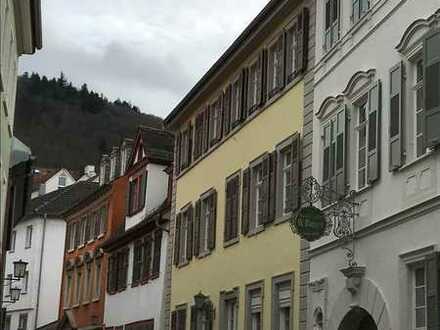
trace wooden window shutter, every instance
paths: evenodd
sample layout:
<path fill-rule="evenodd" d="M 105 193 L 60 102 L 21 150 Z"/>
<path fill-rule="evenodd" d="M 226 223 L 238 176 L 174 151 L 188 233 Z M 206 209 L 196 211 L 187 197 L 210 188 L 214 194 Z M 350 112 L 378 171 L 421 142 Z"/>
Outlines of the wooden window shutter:
<path fill-rule="evenodd" d="M 171 330 L 177 330 L 177 313 L 176 311 L 172 311 L 171 314 Z"/>
<path fill-rule="evenodd" d="M 378 180 L 380 176 L 380 149 L 381 141 L 380 137 L 381 123 L 381 85 L 379 80 L 374 86 L 370 88 L 368 98 L 369 96 L 368 122 L 369 122 L 368 136 L 367 140 L 368 146 L 368 171 L 368 182 L 372 183 Z"/>
<path fill-rule="evenodd" d="M 243 172 L 242 195 L 242 218 L 241 231 L 243 235 L 245 235 L 249 232 L 249 228 L 250 206 L 250 168 L 246 168 Z"/>
<path fill-rule="evenodd" d="M 271 46 L 268 51 L 268 53 L 267 60 L 268 60 L 267 64 L 266 85 L 266 89 L 265 94 L 266 92 L 266 97 L 269 98 L 272 96 L 272 91 L 274 90 L 275 86 L 273 86 L 274 65 L 274 60 L 275 52 L 273 46 Z"/>
<path fill-rule="evenodd" d="M 403 126 L 403 84 L 403 64 L 402 62 L 390 69 L 390 94 L 389 137 L 389 170 L 393 171 L 402 166 L 403 162 L 402 138 Z"/>
<path fill-rule="evenodd" d="M 223 134 L 224 136 L 228 135 L 231 127 L 231 95 L 232 87 L 230 84 L 225 90 L 223 96 L 223 101 L 222 105 L 223 109 Z"/>
<path fill-rule="evenodd" d="M 132 282 L 132 286 L 133 286 L 137 285 L 141 277 L 142 256 L 142 244 L 140 241 L 136 241 L 134 245 L 133 256 L 133 261 Z"/>
<path fill-rule="evenodd" d="M 175 162 L 175 170 L 177 176 L 180 172 L 181 160 L 181 132 L 177 133 L 175 140 Z"/>
<path fill-rule="evenodd" d="M 268 209 L 269 207 L 268 216 L 268 222 L 271 222 L 275 220 L 276 216 L 276 209 L 277 175 L 277 151 L 273 151 L 270 155 L 270 164 L 269 183 L 270 187 L 269 190 Z"/>
<path fill-rule="evenodd" d="M 152 238 L 151 233 L 144 238 L 143 250 L 144 249 L 143 261 L 142 278 L 143 281 L 147 281 L 150 277 L 151 273 L 151 265 L 152 245 Z"/>
<path fill-rule="evenodd" d="M 148 173 L 146 171 L 143 175 L 142 173 L 141 181 L 141 185 L 140 190 L 141 190 L 140 195 L 140 201 L 139 205 L 140 205 L 139 209 L 143 209 L 145 205 L 146 201 L 147 180 Z"/>
<path fill-rule="evenodd" d="M 197 312 L 198 310 L 196 306 L 194 305 L 189 309 L 191 310 L 190 321 L 190 330 L 197 330 Z"/>
<path fill-rule="evenodd" d="M 426 279 L 427 301 L 427 330 L 436 330 L 440 329 L 440 253 L 436 252 L 426 257 Z"/>
<path fill-rule="evenodd" d="M 309 12 L 308 8 L 304 7 L 298 17 L 297 25 L 296 38 L 296 48 L 295 52 L 296 60 L 296 64 L 295 73 L 300 74 L 305 72 L 307 68 L 308 56 L 308 43 L 309 35 L 308 37 L 309 29 Z"/>
<path fill-rule="evenodd" d="M 176 216 L 175 230 L 174 245 L 174 264 L 177 265 L 179 264 L 180 250 L 180 241 L 181 221 L 182 216 L 179 212 Z"/>
<path fill-rule="evenodd" d="M 211 107 L 207 106 L 204 112 L 204 116 L 203 135 L 203 152 L 207 152 L 209 149 L 209 139 L 210 133 L 209 135 L 210 123 L 210 108 Z"/>
<path fill-rule="evenodd" d="M 425 145 L 428 147 L 432 147 L 437 146 L 440 142 L 440 91 L 439 93 L 440 79 L 440 28 L 431 33 L 425 37 L 424 44 L 424 89 L 425 119 L 424 123 L 425 129 Z"/>
<path fill-rule="evenodd" d="M 254 81 L 252 75 L 251 77 L 252 71 L 252 65 L 247 68 L 246 67 L 247 86 L 246 90 L 247 92 L 246 111 L 245 117 L 252 113 L 254 109 L 253 104 L 253 99 L 252 101 L 253 95 Z"/>
<path fill-rule="evenodd" d="M 285 69 L 284 71 L 285 65 L 285 55 L 284 38 L 284 34 L 281 34 L 277 42 L 277 50 L 279 58 L 278 67 L 278 74 L 279 72 L 277 79 L 277 88 L 278 90 L 283 88 L 285 84 Z"/>
<path fill-rule="evenodd" d="M 195 212 L 193 234 L 194 255 L 199 257 L 200 251 L 200 232 L 201 204 L 201 200 L 197 200 L 195 203 Z"/>
<path fill-rule="evenodd" d="M 186 165 L 188 166 L 192 163 L 193 157 L 193 126 L 190 122 L 188 130 L 187 149 L 187 160 Z"/>
<path fill-rule="evenodd" d="M 203 112 L 200 112 L 197 116 L 195 120 L 195 124 L 194 151 L 194 159 L 198 159 L 202 153 L 203 149 L 203 120 L 204 116 Z"/>
<path fill-rule="evenodd" d="M 247 68 L 242 70 L 241 77 L 242 88 L 241 89 L 242 95 L 241 99 L 242 101 L 240 109 L 241 111 L 241 119 L 242 121 L 246 120 L 247 116 L 248 116 L 247 105 L 247 101 L 248 89 L 247 91 L 248 85 L 248 70 Z"/>
<path fill-rule="evenodd" d="M 211 209 L 209 222 L 208 243 L 208 249 L 211 250 L 215 249 L 216 239 L 216 229 L 217 207 L 217 191 L 214 190 L 212 194 L 210 196 L 210 205 Z"/>
<path fill-rule="evenodd" d="M 128 273 L 129 261 L 129 254 L 130 250 L 128 247 L 124 249 L 123 260 L 123 288 L 125 289 L 127 286 Z"/>
<path fill-rule="evenodd" d="M 268 77 L 267 79 L 268 73 L 268 50 L 263 48 L 262 52 L 261 71 L 261 102 L 259 103 L 263 104 L 265 103 L 267 99 L 268 89 L 267 84 L 268 86 Z"/>
<path fill-rule="evenodd" d="M 264 202 L 263 215 L 262 213 L 263 221 L 261 221 L 265 224 L 269 223 L 272 219 L 271 220 L 269 216 L 270 204 L 270 195 L 269 197 L 270 189 L 270 154 L 269 154 L 264 157 L 262 164 L 263 178 L 263 196 Z"/>
<path fill-rule="evenodd" d="M 178 330 L 185 330 L 186 326 L 186 309 L 183 309 L 178 311 L 177 324 L 178 322 Z"/>
<path fill-rule="evenodd" d="M 264 73 L 263 62 L 264 50 L 262 50 L 259 55 L 257 64 L 258 76 L 257 85 L 257 89 L 256 102 L 257 106 L 262 104 L 262 100 L 263 80 L 263 71 Z"/>
<path fill-rule="evenodd" d="M 232 180 L 226 183 L 225 196 L 225 211 L 224 232 L 224 242 L 229 241 L 232 237 L 232 224 L 233 220 L 232 216 L 233 210 L 232 212 L 233 204 L 233 185 L 234 179 L 232 179 Z"/>
<path fill-rule="evenodd" d="M 154 249 L 153 258 L 152 273 L 152 277 L 158 277 L 160 273 L 161 250 L 162 244 L 162 232 L 161 230 L 157 230 L 154 234 Z"/>
<path fill-rule="evenodd" d="M 193 256 L 194 247 L 193 246 L 194 242 L 193 231 L 193 207 L 192 204 L 186 212 L 187 214 L 187 246 L 186 244 L 187 249 L 186 254 L 186 258 L 187 260 L 191 260 Z"/>
<path fill-rule="evenodd" d="M 347 179 L 346 181 L 347 173 L 347 149 L 348 117 L 348 110 L 345 106 L 345 110 L 339 113 L 338 114 L 338 119 L 335 124 L 340 126 L 336 128 L 336 145 L 335 168 L 335 184 L 336 190 L 338 197 L 346 195 L 347 185 Z"/>
<path fill-rule="evenodd" d="M 110 255 L 108 259 L 107 284 L 107 292 L 110 294 L 114 293 L 113 292 L 113 287 L 114 269 L 114 259 L 112 255 Z"/>
<path fill-rule="evenodd" d="M 238 237 L 239 233 L 238 229 L 239 227 L 239 220 L 240 200 L 240 177 L 239 174 L 236 178 L 233 188 L 234 193 L 232 211 L 232 220 L 233 218 L 232 225 L 233 223 L 232 230 L 232 237 L 234 238 Z"/>

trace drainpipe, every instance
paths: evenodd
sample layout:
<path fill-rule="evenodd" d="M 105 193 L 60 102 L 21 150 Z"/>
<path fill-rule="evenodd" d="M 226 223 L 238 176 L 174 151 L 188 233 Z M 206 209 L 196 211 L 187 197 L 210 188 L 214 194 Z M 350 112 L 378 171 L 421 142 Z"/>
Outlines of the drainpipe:
<path fill-rule="evenodd" d="M 47 213 L 44 213 L 43 218 L 43 227 L 42 240 L 40 256 L 39 269 L 38 285 L 37 292 L 37 297 L 35 317 L 34 325 L 34 329 L 37 329 L 38 317 L 39 313 L 40 297 L 41 286 L 42 268 L 44 251 L 45 239 L 46 231 Z"/>

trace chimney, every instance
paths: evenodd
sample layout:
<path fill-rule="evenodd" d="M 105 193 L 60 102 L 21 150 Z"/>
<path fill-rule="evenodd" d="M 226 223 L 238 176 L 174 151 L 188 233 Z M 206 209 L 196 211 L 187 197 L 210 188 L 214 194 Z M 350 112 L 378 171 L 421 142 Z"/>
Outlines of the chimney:
<path fill-rule="evenodd" d="M 93 165 L 86 165 L 84 169 L 84 175 L 88 176 L 90 178 L 95 176 L 96 174 L 95 170 L 95 166 Z"/>

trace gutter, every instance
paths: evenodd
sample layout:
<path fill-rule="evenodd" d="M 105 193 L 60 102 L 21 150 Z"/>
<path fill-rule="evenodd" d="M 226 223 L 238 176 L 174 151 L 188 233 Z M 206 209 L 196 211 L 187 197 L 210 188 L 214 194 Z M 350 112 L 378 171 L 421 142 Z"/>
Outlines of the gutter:
<path fill-rule="evenodd" d="M 37 329 L 38 320 L 39 312 L 40 298 L 41 284 L 42 270 L 44 251 L 45 239 L 46 233 L 47 213 L 44 213 L 43 218 L 44 219 L 43 224 L 43 228 L 42 239 L 40 256 L 39 269 L 38 283 L 37 292 L 37 299 L 36 306 L 35 310 L 34 329 Z"/>

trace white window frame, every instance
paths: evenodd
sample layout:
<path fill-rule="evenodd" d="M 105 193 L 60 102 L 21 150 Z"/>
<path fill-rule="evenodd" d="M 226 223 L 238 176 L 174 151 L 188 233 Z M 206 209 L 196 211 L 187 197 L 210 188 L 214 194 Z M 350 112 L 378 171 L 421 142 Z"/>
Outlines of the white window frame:
<path fill-rule="evenodd" d="M 240 110 L 240 104 L 241 92 L 240 81 L 241 83 L 240 77 L 236 77 L 233 81 L 231 85 L 231 125 L 234 124 L 239 121 L 241 116 Z"/>
<path fill-rule="evenodd" d="M 418 143 L 418 138 L 423 138 L 423 129 L 420 135 L 417 131 L 417 120 L 418 114 L 424 112 L 424 105 L 423 94 L 424 84 L 423 77 L 424 73 L 423 64 L 424 59 L 423 58 L 422 53 L 418 53 L 410 62 L 410 65 L 412 74 L 411 93 L 413 99 L 411 103 L 412 103 L 411 112 L 411 118 L 413 118 L 413 128 L 414 132 L 413 137 L 414 149 L 413 156 L 415 160 L 424 156 L 427 152 L 426 147 L 423 151 L 419 156 Z M 422 105 L 420 109 L 417 108 L 418 93 L 417 95 L 417 91 L 421 89 L 422 91 Z M 422 64 L 422 77 L 421 81 L 418 81 L 418 64 L 421 60 Z"/>
<path fill-rule="evenodd" d="M 200 208 L 201 206 L 200 229 L 200 242 L 201 240 L 200 249 L 200 254 L 207 253 L 209 251 L 208 246 L 208 239 L 210 231 L 210 220 L 212 213 L 212 194 L 210 194 L 203 198 L 202 197 Z"/>
<path fill-rule="evenodd" d="M 254 220 L 253 226 L 255 229 L 263 226 L 263 223 L 259 223 L 262 218 L 261 214 L 264 210 L 260 210 L 260 205 L 262 201 L 265 201 L 261 197 L 263 186 L 264 181 L 263 180 L 263 167 L 261 162 L 252 168 L 254 199 L 255 207 L 253 216 Z"/>
<path fill-rule="evenodd" d="M 368 145 L 369 123 L 369 119 L 368 112 L 369 104 L 368 95 L 364 95 L 360 100 L 355 103 L 356 115 L 356 125 L 355 129 L 356 135 L 356 167 L 356 186 L 359 191 L 369 186 L 368 179 Z M 363 149 L 365 160 L 364 166 L 361 169 L 360 164 L 360 155 L 361 149 Z M 361 134 L 361 130 L 365 127 L 364 146 L 362 147 L 360 146 Z M 361 117 L 360 114 L 360 110 L 363 106 L 365 112 L 364 113 L 365 117 L 364 121 L 360 122 Z M 360 186 L 360 172 L 364 170 L 364 184 Z"/>
<path fill-rule="evenodd" d="M 263 330 L 264 323 L 264 314 L 263 316 L 264 308 L 264 281 L 260 281 L 246 286 L 246 293 L 245 297 L 246 297 L 245 301 L 246 305 L 245 316 L 245 330 L 255 330 L 255 326 L 254 317 L 255 313 L 260 315 L 260 322 L 259 324 L 261 328 L 257 330 Z M 260 303 L 262 303 L 258 306 L 252 306 L 252 302 L 253 292 L 259 290 Z"/>
<path fill-rule="evenodd" d="M 58 178 L 58 188 L 63 188 L 67 186 L 67 176 L 63 174 L 61 174 Z M 64 182 L 62 185 L 61 181 L 64 180 Z"/>
<path fill-rule="evenodd" d="M 324 9 L 323 11 L 324 15 L 323 34 L 324 35 L 323 39 L 324 41 L 323 46 L 325 51 L 331 50 L 340 39 L 341 23 L 341 0 L 336 0 L 338 6 L 337 10 L 338 12 L 338 16 L 336 20 L 332 21 L 333 11 L 334 13 L 333 6 L 333 0 L 327 0 L 323 2 Z M 327 2 L 331 3 L 329 7 L 331 12 L 330 15 L 330 24 L 329 28 L 326 28 L 327 10 Z M 334 38 L 334 29 L 337 28 L 337 38 Z M 330 41 L 327 45 L 327 34 L 330 33 Z"/>
<path fill-rule="evenodd" d="M 284 148 L 280 151 L 281 159 L 282 182 L 282 215 L 286 215 L 292 212 L 286 212 L 287 208 L 287 193 L 288 189 L 292 186 L 291 170 L 293 165 L 293 161 L 292 148 L 290 144 Z M 289 153 L 290 163 L 286 163 L 287 154 Z"/>
<path fill-rule="evenodd" d="M 411 267 L 412 276 L 411 283 L 411 289 L 412 303 L 411 308 L 413 330 L 427 330 L 427 291 L 426 284 L 427 286 L 426 269 L 426 265 L 422 264 L 416 264 Z M 416 313 L 417 309 L 420 309 L 424 307 L 425 313 L 424 317 L 425 321 L 425 325 L 421 327 L 416 327 Z M 425 301 L 423 306 L 416 306 L 416 290 L 424 287 L 425 295 Z M 424 281 L 423 285 L 417 286 L 416 283 L 416 271 L 423 268 L 424 276 Z"/>

